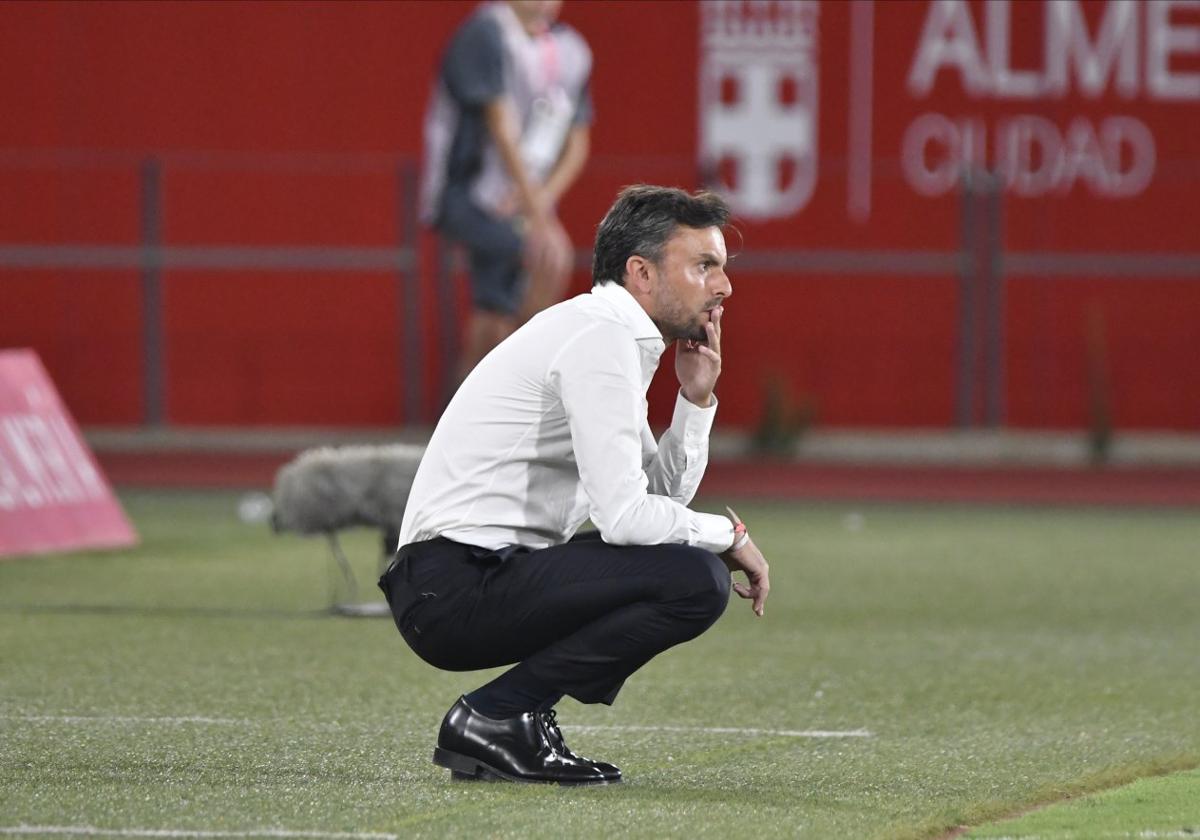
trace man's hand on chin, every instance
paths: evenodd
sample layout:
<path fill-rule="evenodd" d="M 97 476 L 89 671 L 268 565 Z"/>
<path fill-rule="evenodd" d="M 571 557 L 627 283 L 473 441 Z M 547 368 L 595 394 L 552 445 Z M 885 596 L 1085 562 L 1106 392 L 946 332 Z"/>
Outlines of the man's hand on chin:
<path fill-rule="evenodd" d="M 703 409 L 712 405 L 714 387 L 721 372 L 721 322 L 724 307 L 719 305 L 712 309 L 709 321 L 705 325 L 706 338 L 704 342 L 685 340 L 676 341 L 675 358 L 676 372 L 684 398 Z"/>

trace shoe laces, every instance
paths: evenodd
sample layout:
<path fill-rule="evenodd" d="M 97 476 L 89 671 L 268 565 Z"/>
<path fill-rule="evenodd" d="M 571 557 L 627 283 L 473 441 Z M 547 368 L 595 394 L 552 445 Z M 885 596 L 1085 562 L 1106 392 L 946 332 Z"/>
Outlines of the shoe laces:
<path fill-rule="evenodd" d="M 542 725 L 543 731 L 547 739 L 558 753 L 572 760 L 590 763 L 591 760 L 575 753 L 566 745 L 564 737 L 557 723 L 557 715 L 554 709 L 537 713 Z"/>
<path fill-rule="evenodd" d="M 556 744 L 565 746 L 564 740 L 560 729 L 557 723 L 557 715 L 555 709 L 551 709 L 539 713 L 539 717 L 546 732 L 553 740 Z"/>

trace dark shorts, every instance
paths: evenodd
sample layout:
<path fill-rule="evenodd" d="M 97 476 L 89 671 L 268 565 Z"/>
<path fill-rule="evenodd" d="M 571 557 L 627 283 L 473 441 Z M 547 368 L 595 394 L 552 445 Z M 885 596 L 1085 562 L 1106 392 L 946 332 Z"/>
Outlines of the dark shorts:
<path fill-rule="evenodd" d="M 464 192 L 449 189 L 444 195 L 437 227 L 446 236 L 464 246 L 468 250 L 473 303 L 476 309 L 508 315 L 516 314 L 520 308 L 526 284 L 523 262 L 523 239 L 511 219 L 496 218 L 477 207 Z"/>

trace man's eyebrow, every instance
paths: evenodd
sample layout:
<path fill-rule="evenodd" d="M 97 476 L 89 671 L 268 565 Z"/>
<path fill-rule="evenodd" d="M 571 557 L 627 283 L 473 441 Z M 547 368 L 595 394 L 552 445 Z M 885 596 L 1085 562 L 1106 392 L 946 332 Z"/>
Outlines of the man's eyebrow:
<path fill-rule="evenodd" d="M 711 261 L 719 264 L 723 264 L 723 261 L 714 253 L 705 251 L 699 254 L 697 259 Z"/>

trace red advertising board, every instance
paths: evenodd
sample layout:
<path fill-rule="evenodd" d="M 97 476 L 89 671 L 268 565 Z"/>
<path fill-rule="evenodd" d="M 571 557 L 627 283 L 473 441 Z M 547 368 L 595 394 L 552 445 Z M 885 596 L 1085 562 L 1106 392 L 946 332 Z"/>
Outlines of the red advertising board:
<path fill-rule="evenodd" d="M 29 350 L 0 351 L 0 557 L 84 548 L 110 548 L 134 545 L 139 540 L 35 353 Z"/>
<path fill-rule="evenodd" d="M 1193 175 L 1200 133 L 1200 4 L 1194 0 L 1010 2 L 1006 0 L 971 0 L 747 3 L 723 0 L 700 5 L 698 153 L 749 224 L 752 247 L 938 248 L 956 244 L 963 171 L 991 171 L 998 179 L 1008 207 L 1007 248 L 1057 251 L 1174 252 L 1195 249 Z"/>

